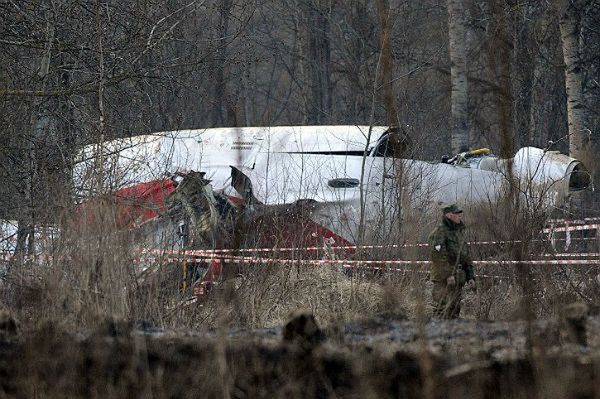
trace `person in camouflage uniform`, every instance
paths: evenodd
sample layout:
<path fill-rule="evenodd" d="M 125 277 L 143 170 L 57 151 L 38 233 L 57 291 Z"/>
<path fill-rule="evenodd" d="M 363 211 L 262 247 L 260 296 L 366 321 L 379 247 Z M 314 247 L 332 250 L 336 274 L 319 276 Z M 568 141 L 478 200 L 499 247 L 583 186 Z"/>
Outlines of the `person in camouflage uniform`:
<path fill-rule="evenodd" d="M 431 278 L 433 285 L 432 295 L 434 308 L 434 317 L 449 319 L 458 318 L 461 308 L 462 290 L 466 282 L 474 286 L 474 274 L 467 241 L 464 234 L 465 226 L 462 220 L 462 210 L 456 204 L 443 207 L 443 218 L 441 224 L 436 227 L 429 236 L 430 259 L 432 263 Z"/>

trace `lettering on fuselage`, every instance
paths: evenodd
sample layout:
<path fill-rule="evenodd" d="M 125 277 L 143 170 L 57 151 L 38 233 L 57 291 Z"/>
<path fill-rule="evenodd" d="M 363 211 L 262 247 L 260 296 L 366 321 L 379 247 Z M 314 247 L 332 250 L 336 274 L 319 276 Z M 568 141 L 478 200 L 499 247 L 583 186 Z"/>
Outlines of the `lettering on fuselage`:
<path fill-rule="evenodd" d="M 254 145 L 254 142 L 244 141 L 233 141 L 232 146 L 231 145 L 230 150 L 251 150 Z"/>

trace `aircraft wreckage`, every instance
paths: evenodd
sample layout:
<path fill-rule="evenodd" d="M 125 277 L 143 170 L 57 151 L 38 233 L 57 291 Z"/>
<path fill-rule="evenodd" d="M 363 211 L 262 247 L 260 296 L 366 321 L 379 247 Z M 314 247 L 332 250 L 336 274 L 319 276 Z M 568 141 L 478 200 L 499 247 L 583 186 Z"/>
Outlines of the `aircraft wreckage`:
<path fill-rule="evenodd" d="M 103 163 L 103 186 L 111 188 L 115 196 L 126 203 L 120 218 L 122 224 L 138 226 L 164 216 L 177 226 L 182 245 L 188 247 L 227 247 L 238 228 L 243 225 L 245 245 L 273 246 L 322 244 L 324 239 L 333 239 L 337 245 L 348 245 L 357 241 L 361 227 L 366 227 L 365 239 L 374 241 L 389 237 L 401 210 L 413 209 L 425 215 L 443 203 L 458 202 L 464 206 L 494 203 L 502 198 L 511 184 L 519 183 L 519 192 L 536 200 L 543 207 L 555 207 L 567 201 L 570 195 L 589 186 L 590 176 L 581 162 L 562 154 L 533 147 L 520 148 L 512 159 L 501 159 L 486 149 L 466 152 L 440 162 L 396 158 L 390 142 L 390 128 L 378 126 L 291 126 L 283 127 L 221 128 L 171 131 L 110 141 L 103 144 L 101 158 L 97 155 L 98 145 L 89 145 L 82 150 L 74 171 L 74 180 L 78 190 L 86 195 L 93 194 L 95 168 L 99 158 Z"/>

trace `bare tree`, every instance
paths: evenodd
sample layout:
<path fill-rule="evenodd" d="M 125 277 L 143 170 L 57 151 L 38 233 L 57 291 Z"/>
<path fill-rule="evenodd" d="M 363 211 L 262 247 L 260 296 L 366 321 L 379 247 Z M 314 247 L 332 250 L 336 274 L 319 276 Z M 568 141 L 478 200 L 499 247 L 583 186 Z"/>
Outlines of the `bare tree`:
<path fill-rule="evenodd" d="M 559 23 L 564 62 L 565 80 L 565 86 L 567 97 L 567 106 L 569 141 L 569 152 L 572 157 L 580 158 L 584 155 L 589 143 L 589 137 L 586 133 L 586 111 L 583 94 L 583 76 L 581 54 L 581 42 L 580 37 L 582 16 L 585 9 L 589 4 L 589 0 L 560 0 L 559 5 Z"/>
<path fill-rule="evenodd" d="M 383 101 L 385 108 L 387 124 L 390 126 L 398 126 L 398 116 L 394 92 L 393 77 L 393 64 L 390 41 L 392 21 L 390 21 L 392 15 L 390 11 L 388 2 L 385 0 L 377 0 L 377 10 L 380 29 L 381 63 L 382 77 Z"/>
<path fill-rule="evenodd" d="M 451 137 L 452 153 L 458 153 L 467 150 L 469 146 L 468 111 L 467 106 L 468 102 L 467 79 L 465 23 L 464 19 L 465 15 L 465 8 L 463 4 L 463 0 L 447 0 L 449 36 L 449 49 L 451 65 L 451 82 L 452 86 L 451 95 Z"/>
<path fill-rule="evenodd" d="M 514 128 L 512 84 L 511 51 L 513 47 L 513 42 L 508 32 L 508 22 L 506 4 L 501 0 L 493 1 L 492 8 L 492 35 L 487 44 L 487 48 L 491 71 L 493 74 L 493 90 L 495 99 L 497 116 L 499 125 L 500 141 L 500 152 L 503 157 L 508 159 L 513 156 L 516 143 L 516 136 Z"/>
<path fill-rule="evenodd" d="M 330 21 L 334 4 L 333 0 L 299 0 L 297 4 L 296 17 L 297 45 L 299 68 L 299 72 L 301 76 L 305 124 L 323 124 L 331 113 L 332 105 L 331 60 L 330 31 Z"/>

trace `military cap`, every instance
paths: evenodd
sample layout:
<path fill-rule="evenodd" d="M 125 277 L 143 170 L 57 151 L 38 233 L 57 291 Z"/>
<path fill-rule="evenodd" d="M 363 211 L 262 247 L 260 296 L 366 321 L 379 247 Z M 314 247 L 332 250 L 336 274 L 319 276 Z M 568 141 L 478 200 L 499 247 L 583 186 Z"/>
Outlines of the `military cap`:
<path fill-rule="evenodd" d="M 451 204 L 451 205 L 444 206 L 442 209 L 443 214 L 452 213 L 462 213 L 463 211 L 462 209 L 455 204 Z"/>

